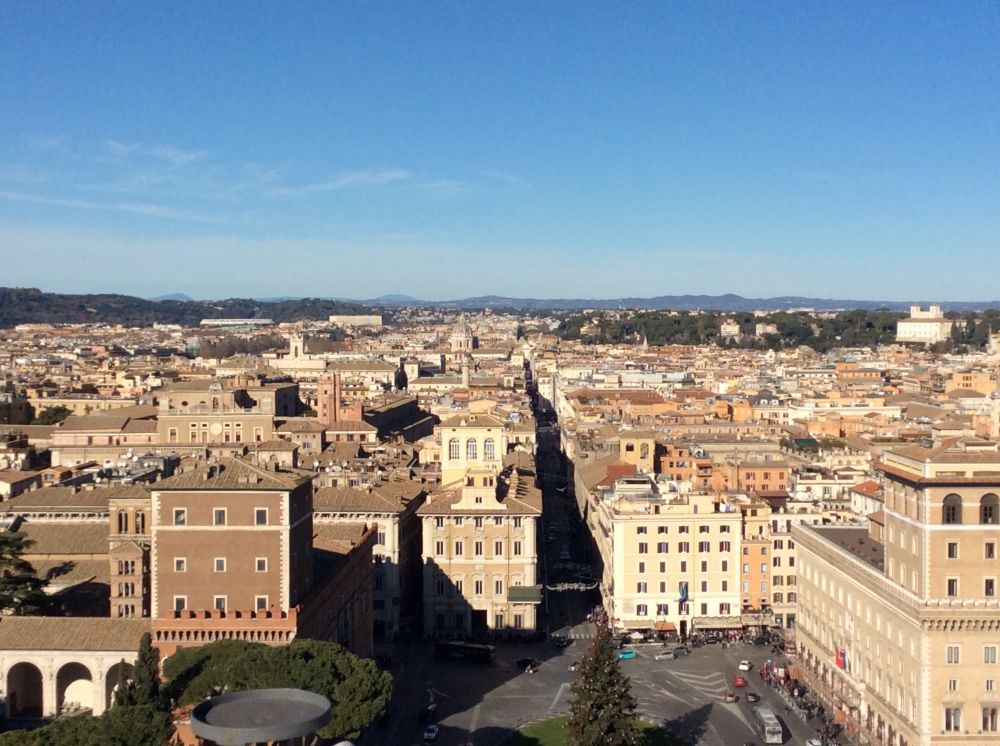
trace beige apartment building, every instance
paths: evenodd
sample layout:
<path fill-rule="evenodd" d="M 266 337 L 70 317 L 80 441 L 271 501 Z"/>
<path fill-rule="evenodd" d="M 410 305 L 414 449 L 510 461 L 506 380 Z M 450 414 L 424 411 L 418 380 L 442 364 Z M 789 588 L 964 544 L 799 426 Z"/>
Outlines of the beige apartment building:
<path fill-rule="evenodd" d="M 275 436 L 274 417 L 296 415 L 294 403 L 297 399 L 297 386 L 291 384 L 251 386 L 248 382 L 234 380 L 225 384 L 221 381 L 197 381 L 176 383 L 165 389 L 160 398 L 157 419 L 157 435 L 160 446 L 193 446 L 232 443 L 257 443 L 272 440 Z"/>
<path fill-rule="evenodd" d="M 541 600 L 541 588 L 538 584 L 537 530 L 542 509 L 541 493 L 537 486 L 534 463 L 529 453 L 512 453 L 502 471 L 483 466 L 469 469 L 458 484 L 446 485 L 430 495 L 418 511 L 422 524 L 424 635 L 440 639 L 476 639 L 533 635 L 537 628 L 537 607 Z"/>
<path fill-rule="evenodd" d="M 507 449 L 507 434 L 504 419 L 491 413 L 461 413 L 443 422 L 435 428 L 435 439 L 441 444 L 442 484 L 446 486 L 462 481 L 469 470 L 485 470 L 496 474 L 500 472 Z"/>
<path fill-rule="evenodd" d="M 1000 573 L 1000 452 L 996 443 L 967 438 L 946 447 L 911 446 L 885 451 L 878 467 L 885 481 L 884 542 L 875 539 L 876 522 L 870 528 L 800 526 L 791 530 L 799 552 L 799 599 L 796 639 L 799 675 L 834 707 L 839 717 L 869 742 L 894 746 L 1000 743 L 1000 662 L 1000 601 L 996 593 Z"/>
<path fill-rule="evenodd" d="M 587 519 L 603 560 L 602 594 L 609 617 L 616 628 L 674 630 L 685 635 L 697 630 L 741 628 L 741 599 L 740 586 L 741 513 L 735 506 L 719 501 L 715 495 L 685 490 L 676 483 L 654 475 L 640 474 L 617 478 L 610 487 L 597 487 L 591 494 Z"/>

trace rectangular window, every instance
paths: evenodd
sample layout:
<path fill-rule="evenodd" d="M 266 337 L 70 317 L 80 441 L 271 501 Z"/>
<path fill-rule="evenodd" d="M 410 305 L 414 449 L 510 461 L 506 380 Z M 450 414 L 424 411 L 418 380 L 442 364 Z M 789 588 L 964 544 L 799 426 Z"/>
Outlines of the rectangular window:
<path fill-rule="evenodd" d="M 474 580 L 474 594 L 477 596 L 483 596 L 484 583 L 481 579 Z"/>
<path fill-rule="evenodd" d="M 435 517 L 435 528 L 441 529 L 444 528 L 444 521 L 445 521 L 444 517 Z"/>
<path fill-rule="evenodd" d="M 727 552 L 731 551 L 731 542 L 727 541 L 723 541 L 719 543 L 719 552 Z"/>
<path fill-rule="evenodd" d="M 214 572 L 219 573 L 226 571 L 226 558 L 214 558 Z"/>
<path fill-rule="evenodd" d="M 463 592 L 464 585 L 463 580 L 459 579 L 455 579 L 453 582 L 456 591 L 460 596 Z"/>
<path fill-rule="evenodd" d="M 637 593 L 647 593 L 647 582 L 637 582 Z"/>
<path fill-rule="evenodd" d="M 960 663 L 960 647 L 956 645 L 948 645 L 946 648 L 946 660 L 948 664 L 956 665 Z"/>
<path fill-rule="evenodd" d="M 186 509 L 180 508 L 175 508 L 173 512 L 173 524 L 177 526 L 181 526 L 186 525 Z"/>
<path fill-rule="evenodd" d="M 706 541 L 700 541 L 698 544 L 698 552 L 710 552 L 710 542 Z"/>
<path fill-rule="evenodd" d="M 705 617 L 708 613 L 708 604 L 706 603 L 701 603 L 700 606 L 700 614 Z"/>
<path fill-rule="evenodd" d="M 982 707 L 982 730 L 985 732 L 996 732 L 998 729 L 998 707 Z"/>
<path fill-rule="evenodd" d="M 700 588 L 701 592 L 703 593 L 707 593 L 708 591 L 708 582 L 706 581 L 701 581 Z"/>
<path fill-rule="evenodd" d="M 215 610 L 221 611 L 225 611 L 227 606 L 227 596 L 222 595 L 218 596 L 214 596 L 214 606 Z"/>
<path fill-rule="evenodd" d="M 958 578 L 948 578 L 947 581 L 947 595 L 950 597 L 958 597 Z"/>
<path fill-rule="evenodd" d="M 639 534 L 643 535 L 647 533 L 647 527 L 643 526 L 637 526 L 636 529 L 636 533 Z"/>
<path fill-rule="evenodd" d="M 680 542 L 678 546 L 678 551 L 682 553 L 686 553 L 690 552 L 690 546 L 689 542 Z"/>
<path fill-rule="evenodd" d="M 515 540 L 513 543 L 513 556 L 520 556 L 522 553 L 521 545 L 521 541 Z"/>
<path fill-rule="evenodd" d="M 658 526 L 657 533 L 660 534 L 667 534 L 668 532 L 668 527 L 666 526 L 660 525 L 662 526 Z"/>
<path fill-rule="evenodd" d="M 268 508 L 256 508 L 254 514 L 255 521 L 255 525 L 260 526 L 264 526 L 268 525 Z"/>
<path fill-rule="evenodd" d="M 255 572 L 262 573 L 267 571 L 267 557 L 256 557 L 255 560 Z"/>
<path fill-rule="evenodd" d="M 443 556 L 445 553 L 445 542 L 440 540 L 435 542 L 435 552 L 436 556 Z"/>
<path fill-rule="evenodd" d="M 186 609 L 186 605 L 187 601 L 186 596 L 173 596 L 173 607 L 175 611 L 182 611 Z"/>
<path fill-rule="evenodd" d="M 727 592 L 728 590 L 728 581 L 726 580 L 722 580 L 721 583 L 721 591 L 723 592 Z"/>
<path fill-rule="evenodd" d="M 223 508 L 215 508 L 213 511 L 213 524 L 216 526 L 225 526 L 227 518 L 227 509 Z"/>
<path fill-rule="evenodd" d="M 266 611 L 268 607 L 268 596 L 255 596 L 255 608 L 258 612 L 262 611 Z"/>
<path fill-rule="evenodd" d="M 958 542 L 947 542 L 947 559 L 957 559 L 959 552 L 958 546 Z"/>
<path fill-rule="evenodd" d="M 186 572 L 186 558 L 174 558 L 174 566 L 175 572 Z"/>
<path fill-rule="evenodd" d="M 513 520 L 513 524 L 515 529 L 518 529 L 522 527 L 522 518 L 520 517 L 515 517 Z M 515 618 L 517 618 L 517 615 L 515 615 Z"/>
<path fill-rule="evenodd" d="M 948 691 L 952 693 L 958 692 L 959 688 L 959 681 L 956 679 L 948 679 Z"/>
<path fill-rule="evenodd" d="M 514 616 L 514 629 L 523 629 L 523 614 L 519 614 L 515 613 Z"/>
<path fill-rule="evenodd" d="M 646 568 L 645 567 L 645 562 L 639 562 L 638 565 L 638 572 L 640 573 L 644 573 Z"/>
<path fill-rule="evenodd" d="M 699 532 L 700 534 L 709 533 L 710 531 L 710 526 L 706 525 L 700 525 L 699 528 Z"/>
<path fill-rule="evenodd" d="M 995 596 L 995 578 L 986 578 L 984 581 L 984 596 L 991 597 Z"/>
<path fill-rule="evenodd" d="M 657 552 L 662 554 L 663 553 L 668 553 L 668 542 L 658 542 L 657 547 Z"/>
<path fill-rule="evenodd" d="M 961 730 L 961 707 L 945 707 L 945 730 L 948 731 L 953 732 Z"/>
<path fill-rule="evenodd" d="M 984 646 L 984 663 L 989 664 L 995 664 L 997 661 L 997 646 Z"/>
<path fill-rule="evenodd" d="M 459 557 L 464 556 L 464 544 L 462 540 L 457 540 L 454 544 L 454 556 Z"/>
<path fill-rule="evenodd" d="M 503 557 L 503 540 L 496 540 L 494 548 L 494 557 Z"/>
<path fill-rule="evenodd" d="M 680 563 L 680 572 L 683 573 L 687 572 L 687 561 L 683 560 Z"/>
<path fill-rule="evenodd" d="M 661 603 L 656 605 L 656 612 L 657 616 L 664 616 L 669 615 L 669 605 L 665 603 Z"/>
<path fill-rule="evenodd" d="M 708 561 L 703 559 L 700 563 L 700 568 L 701 572 L 707 572 L 708 570 Z"/>
<path fill-rule="evenodd" d="M 504 591 L 503 590 L 503 579 L 495 579 L 495 586 L 494 591 L 496 596 L 502 596 Z"/>
<path fill-rule="evenodd" d="M 474 543 L 474 556 L 482 556 L 484 547 L 482 540 L 476 540 Z"/>
<path fill-rule="evenodd" d="M 494 620 L 494 629 L 502 629 L 505 623 L 504 620 L 504 613 L 496 613 Z"/>
<path fill-rule="evenodd" d="M 636 608 L 636 612 L 637 616 L 644 616 L 648 615 L 648 604 L 637 604 Z"/>
<path fill-rule="evenodd" d="M 728 561 L 726 560 L 722 560 L 721 563 L 721 571 L 724 572 L 728 572 Z"/>
<path fill-rule="evenodd" d="M 666 562 L 662 561 L 660 562 L 659 563 L 659 572 L 662 573 L 666 572 Z"/>

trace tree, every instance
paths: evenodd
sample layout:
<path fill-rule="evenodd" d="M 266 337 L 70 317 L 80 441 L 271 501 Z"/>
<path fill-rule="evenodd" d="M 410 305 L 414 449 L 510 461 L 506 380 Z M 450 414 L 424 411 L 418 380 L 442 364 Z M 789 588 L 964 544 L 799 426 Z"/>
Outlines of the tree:
<path fill-rule="evenodd" d="M 331 720 L 318 734 L 324 738 L 356 738 L 362 730 L 382 716 L 386 710 L 392 690 L 392 675 L 379 670 L 373 661 L 359 658 L 333 643 L 302 639 L 287 646 L 275 647 L 239 641 L 222 641 L 198 648 L 178 651 L 164 663 L 168 694 L 181 705 L 195 704 L 213 693 L 261 688 L 291 687 L 305 689 L 327 696 L 333 704 Z"/>
<path fill-rule="evenodd" d="M 165 746 L 170 743 L 174 732 L 173 722 L 169 713 L 149 705 L 130 707 L 115 707 L 105 711 L 100 717 L 74 717 L 60 720 L 48 726 L 29 731 L 18 730 L 0 735 L 0 746 L 132 746 L 137 743 L 146 746 Z"/>
<path fill-rule="evenodd" d="M 4 530 L 0 535 L 0 610 L 9 610 L 16 615 L 36 613 L 42 610 L 46 605 L 46 596 L 43 589 L 47 583 L 38 577 L 32 565 L 23 558 L 24 551 L 32 544 L 23 534 Z"/>
<path fill-rule="evenodd" d="M 150 634 L 145 632 L 141 638 L 137 658 L 132 677 L 130 681 L 124 681 L 124 666 L 119 667 L 119 679 L 115 697 L 115 704 L 121 706 L 153 705 L 157 707 L 161 702 L 160 690 L 159 657 L 157 650 L 152 646 Z"/>
<path fill-rule="evenodd" d="M 54 425 L 60 423 L 72 414 L 72 411 L 62 405 L 58 406 L 47 407 L 40 412 L 30 424 L 37 425 Z"/>
<path fill-rule="evenodd" d="M 595 637 L 590 649 L 580 664 L 580 671 L 572 687 L 573 698 L 567 725 L 567 743 L 571 746 L 631 746 L 639 743 L 638 721 L 635 712 L 637 704 L 631 692 L 629 679 L 621 673 L 616 649 L 606 617 L 602 613 L 597 620 Z"/>

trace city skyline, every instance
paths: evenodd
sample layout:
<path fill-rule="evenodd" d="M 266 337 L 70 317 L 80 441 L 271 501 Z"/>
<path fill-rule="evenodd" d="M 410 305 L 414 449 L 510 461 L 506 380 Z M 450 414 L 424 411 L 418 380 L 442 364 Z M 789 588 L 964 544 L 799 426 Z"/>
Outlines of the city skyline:
<path fill-rule="evenodd" d="M 996 72 L 1000 66 L 1000 12 L 987 2 L 946 8 L 927 3 L 890 7 L 760 4 L 751 11 L 725 2 L 708 7 L 508 4 L 497 8 L 460 6 L 304 6 L 296 13 L 231 5 L 123 9 L 103 4 L 77 8 L 8 7 L 0 41 L 5 129 L 0 138 L 0 244 L 6 248 L 3 283 L 59 292 L 119 292 L 147 297 L 181 291 L 195 298 L 305 296 L 372 298 L 395 292 L 435 301 L 488 294 L 516 297 L 601 298 L 695 294 L 985 301 L 996 295 L 990 280 L 1000 268 L 1000 142 Z"/>

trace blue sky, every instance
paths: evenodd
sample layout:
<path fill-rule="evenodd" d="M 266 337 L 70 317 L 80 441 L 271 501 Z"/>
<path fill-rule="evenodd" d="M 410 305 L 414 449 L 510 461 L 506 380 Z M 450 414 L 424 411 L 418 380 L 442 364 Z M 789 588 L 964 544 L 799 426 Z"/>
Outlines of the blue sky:
<path fill-rule="evenodd" d="M 206 3 L 18 3 L 8 0 L 0 7 L 0 283 L 67 292 L 187 293 L 194 297 L 321 295 L 364 298 L 392 292 L 439 300 L 487 293 L 539 297 L 609 297 L 696 293 L 902 299 L 1000 299 L 1000 5 L 995 2 L 590 3 L 586 2 Z"/>

